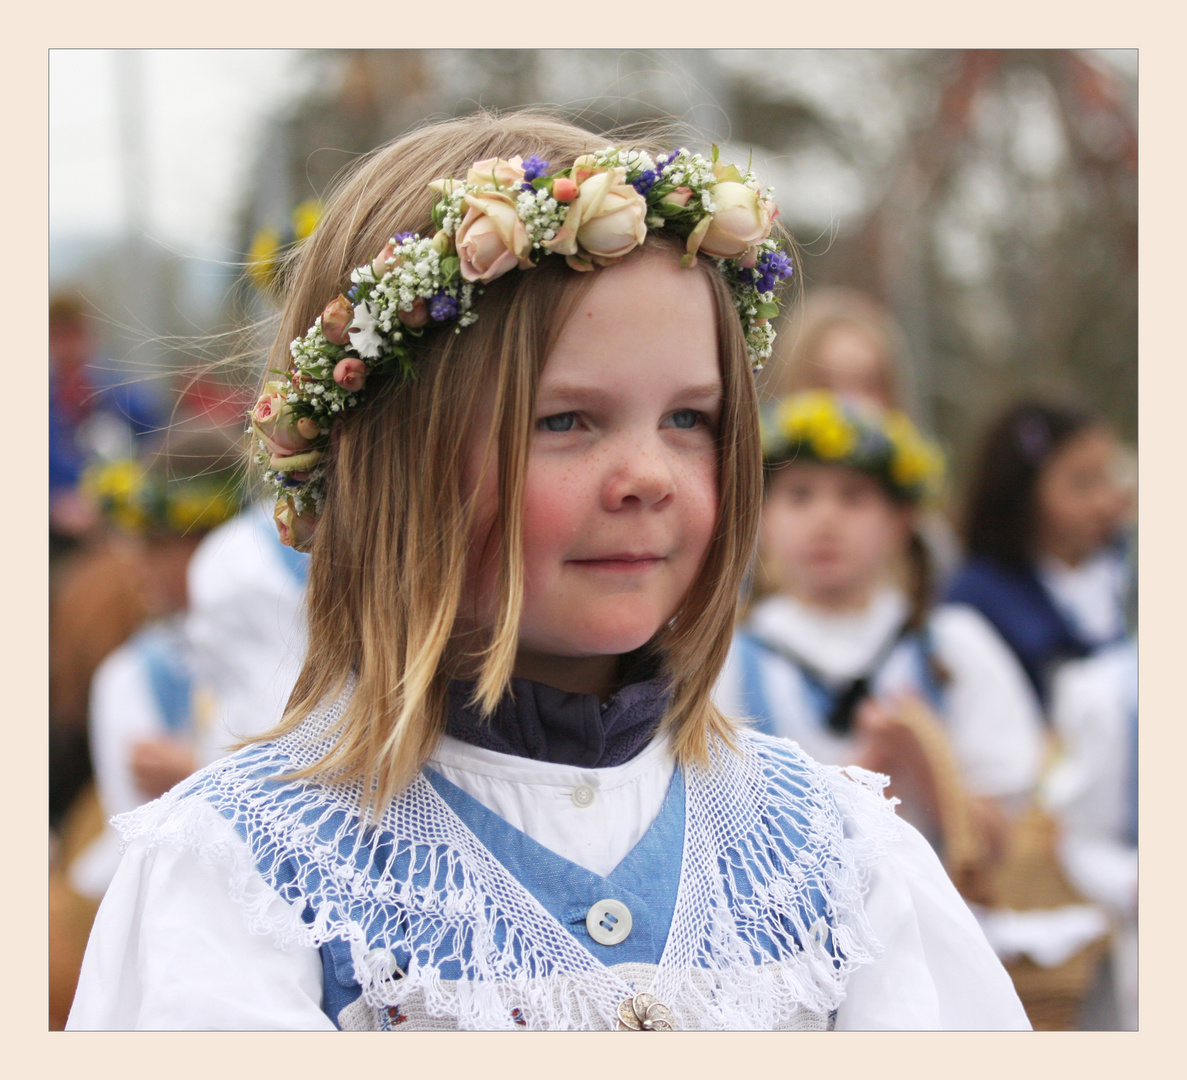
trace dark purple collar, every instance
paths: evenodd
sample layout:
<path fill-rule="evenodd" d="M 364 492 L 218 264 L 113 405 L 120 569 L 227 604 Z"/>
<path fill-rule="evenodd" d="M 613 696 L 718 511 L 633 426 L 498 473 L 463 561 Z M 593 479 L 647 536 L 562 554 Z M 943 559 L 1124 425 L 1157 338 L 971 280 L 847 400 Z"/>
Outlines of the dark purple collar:
<path fill-rule="evenodd" d="M 649 665 L 651 671 L 638 671 L 654 676 L 625 684 L 604 703 L 595 695 L 568 692 L 525 679 L 512 678 L 509 693 L 500 701 L 493 716 L 485 720 L 470 703 L 474 682 L 455 681 L 449 685 L 446 733 L 474 746 L 535 760 L 586 767 L 608 767 L 625 763 L 642 750 L 650 741 L 669 701 L 670 688 L 666 677 L 654 675 L 655 665 Z"/>

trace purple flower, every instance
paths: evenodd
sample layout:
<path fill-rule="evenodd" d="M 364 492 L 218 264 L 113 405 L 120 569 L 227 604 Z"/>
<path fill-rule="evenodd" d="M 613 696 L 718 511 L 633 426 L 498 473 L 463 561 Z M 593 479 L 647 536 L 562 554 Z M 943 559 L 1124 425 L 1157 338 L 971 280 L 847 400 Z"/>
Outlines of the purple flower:
<path fill-rule="evenodd" d="M 442 322 L 456 317 L 458 310 L 458 304 L 456 298 L 446 293 L 442 292 L 436 294 L 428 300 L 428 306 L 429 314 L 434 321 Z"/>
<path fill-rule="evenodd" d="M 397 245 L 409 240 L 417 237 L 417 233 L 410 231 L 397 233 L 393 238 L 393 240 Z"/>
<path fill-rule="evenodd" d="M 644 171 L 635 179 L 631 181 L 632 185 L 639 194 L 646 198 L 658 177 L 657 171 L 649 169 Z"/>
<path fill-rule="evenodd" d="M 764 253 L 759 259 L 756 265 L 758 276 L 756 286 L 759 292 L 764 293 L 772 291 L 776 282 L 792 275 L 794 271 L 794 265 L 786 254 L 780 251 L 770 251 Z"/>
<path fill-rule="evenodd" d="M 353 302 L 358 299 L 358 285 L 353 285 L 346 293 L 348 299 Z"/>
<path fill-rule="evenodd" d="M 524 179 L 529 182 L 546 174 L 550 163 L 535 155 L 531 155 L 527 159 L 523 161 Z M 533 190 L 529 183 L 526 188 L 528 190 Z"/>
<path fill-rule="evenodd" d="M 657 173 L 662 171 L 669 163 L 679 156 L 680 152 L 678 149 L 662 155 L 656 160 L 656 169 Z"/>

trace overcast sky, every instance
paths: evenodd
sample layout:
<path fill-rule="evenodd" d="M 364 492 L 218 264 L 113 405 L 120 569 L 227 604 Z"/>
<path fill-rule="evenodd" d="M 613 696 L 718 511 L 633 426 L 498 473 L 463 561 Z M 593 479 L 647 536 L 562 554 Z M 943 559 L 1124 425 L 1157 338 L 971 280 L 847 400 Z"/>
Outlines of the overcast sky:
<path fill-rule="evenodd" d="M 231 225 L 245 174 L 254 162 L 254 142 L 262 121 L 305 87 L 309 74 L 298 53 L 285 50 L 51 50 L 50 59 L 50 239 L 60 241 L 65 235 L 110 236 L 123 232 L 131 217 L 147 234 L 169 246 L 204 251 L 223 247 L 231 240 Z M 120 99 L 135 103 L 133 125 L 121 125 Z"/>

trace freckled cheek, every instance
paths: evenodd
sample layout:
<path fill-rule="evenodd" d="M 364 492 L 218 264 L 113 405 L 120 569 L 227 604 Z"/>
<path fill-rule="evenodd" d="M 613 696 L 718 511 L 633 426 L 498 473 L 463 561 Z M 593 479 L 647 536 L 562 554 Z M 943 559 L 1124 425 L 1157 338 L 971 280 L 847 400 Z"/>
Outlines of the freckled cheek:
<path fill-rule="evenodd" d="M 716 529 L 720 500 L 716 464 L 696 469 L 686 478 L 684 488 L 685 496 L 681 514 L 687 521 L 694 523 L 696 538 L 703 556 Z"/>
<path fill-rule="evenodd" d="M 524 513 L 524 539 L 525 553 L 530 556 L 533 552 L 557 552 L 566 548 L 580 533 L 587 519 L 588 499 L 570 483 L 561 478 L 554 478 L 550 481 L 532 484 L 525 494 Z"/>

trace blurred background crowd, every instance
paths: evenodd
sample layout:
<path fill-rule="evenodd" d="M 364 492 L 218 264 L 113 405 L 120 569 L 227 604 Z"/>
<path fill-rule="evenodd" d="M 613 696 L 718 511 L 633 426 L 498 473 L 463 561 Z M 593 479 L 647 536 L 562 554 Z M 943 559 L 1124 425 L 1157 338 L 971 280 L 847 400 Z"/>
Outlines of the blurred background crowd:
<path fill-rule="evenodd" d="M 107 818 L 158 795 L 237 738 L 276 722 L 299 663 L 304 556 L 282 547 L 242 473 L 243 419 L 263 375 L 255 343 L 275 314 L 285 255 L 316 227 L 321 200 L 343 166 L 426 119 L 542 103 L 595 130 L 669 119 L 687 146 L 755 164 L 803 255 L 797 290 L 758 388 L 768 412 L 791 395 L 909 420 L 933 442 L 946 463 L 916 519 L 927 565 L 909 621 L 946 687 L 914 720 L 856 708 L 829 727 L 870 737 L 855 745 L 927 810 L 919 819 L 1012 975 L 1036 1028 L 1136 1028 L 1137 59 L 1135 51 L 614 50 L 58 51 L 51 52 L 51 295 L 49 311 L 51 1027 L 63 1026 L 88 928 L 119 851 Z M 765 522 L 763 551 L 742 628 L 799 678 L 877 698 L 885 655 L 865 648 L 882 616 L 872 600 L 861 620 L 819 622 L 808 574 Z M 870 568 L 888 588 L 901 580 L 912 553 L 889 542 Z M 844 763 L 862 756 L 841 738 L 811 750 Z M 771 523 L 783 489 L 771 479 L 766 504 Z"/>

